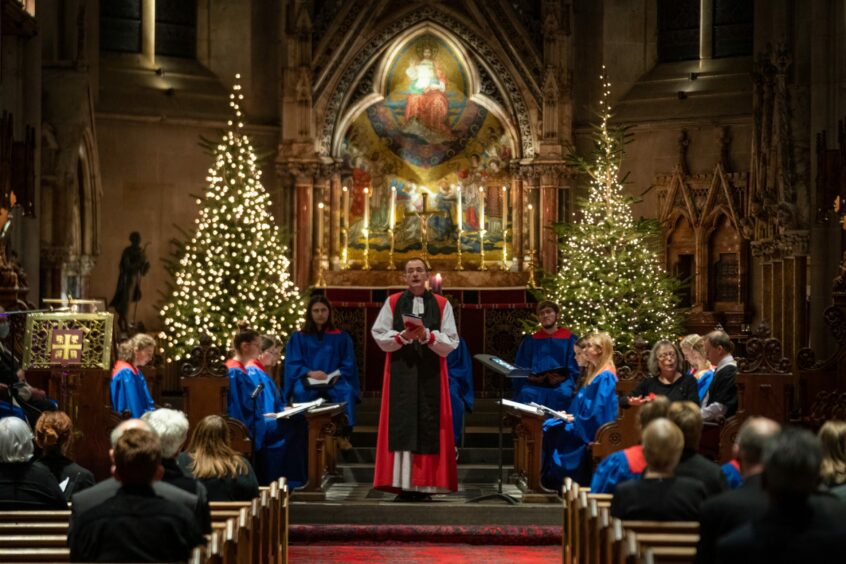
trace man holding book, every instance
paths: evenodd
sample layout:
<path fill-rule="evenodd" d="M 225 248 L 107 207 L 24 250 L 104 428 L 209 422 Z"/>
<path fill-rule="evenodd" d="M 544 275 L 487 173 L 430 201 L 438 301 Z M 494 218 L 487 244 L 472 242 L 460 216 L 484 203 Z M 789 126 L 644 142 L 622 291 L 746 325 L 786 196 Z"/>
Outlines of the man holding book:
<path fill-rule="evenodd" d="M 379 314 L 371 332 L 378 345 L 386 354 L 379 428 L 377 441 L 374 488 L 398 493 L 396 501 L 421 501 L 429 499 L 431 494 L 457 491 L 457 470 L 455 456 L 452 417 L 446 356 L 458 346 L 458 337 L 452 308 L 447 299 L 426 289 L 428 271 L 426 263 L 421 258 L 411 258 L 405 264 L 405 279 L 407 290 L 389 296 Z"/>
<path fill-rule="evenodd" d="M 577 338 L 569 329 L 558 326 L 559 306 L 551 301 L 541 301 L 537 307 L 537 315 L 542 328 L 533 334 L 524 336 L 517 353 L 515 363 L 519 367 L 528 368 L 532 374 L 526 379 L 512 379 L 513 398 L 522 403 L 535 403 L 547 406 L 557 411 L 568 409 L 581 371 L 575 359 L 574 348 Z"/>

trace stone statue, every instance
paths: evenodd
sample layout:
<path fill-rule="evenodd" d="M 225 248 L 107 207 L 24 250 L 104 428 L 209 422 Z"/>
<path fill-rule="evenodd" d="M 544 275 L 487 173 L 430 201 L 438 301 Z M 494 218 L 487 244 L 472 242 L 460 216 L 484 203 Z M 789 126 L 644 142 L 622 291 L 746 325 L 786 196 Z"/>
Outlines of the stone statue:
<path fill-rule="evenodd" d="M 150 265 L 146 257 L 145 248 L 140 247 L 141 235 L 137 232 L 132 232 L 129 237 L 131 244 L 123 250 L 119 266 L 119 276 L 114 296 L 108 305 L 114 308 L 118 316 L 118 323 L 121 330 L 125 332 L 129 330 L 128 310 L 131 303 L 136 303 L 141 300 L 140 279 L 148 272 Z"/>

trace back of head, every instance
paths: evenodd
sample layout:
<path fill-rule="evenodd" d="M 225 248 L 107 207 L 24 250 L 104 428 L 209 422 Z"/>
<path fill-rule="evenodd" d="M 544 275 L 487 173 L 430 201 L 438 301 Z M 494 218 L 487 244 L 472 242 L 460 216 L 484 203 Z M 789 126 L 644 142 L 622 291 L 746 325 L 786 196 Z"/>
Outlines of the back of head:
<path fill-rule="evenodd" d="M 684 401 L 682 402 L 674 402 L 670 405 L 667 416 L 672 422 L 676 424 L 681 431 L 684 437 L 684 448 L 688 450 L 697 450 L 700 442 L 703 425 L 703 419 L 701 413 L 700 407 L 691 401 Z"/>
<path fill-rule="evenodd" d="M 638 422 L 641 430 L 644 430 L 653 420 L 667 416 L 671 402 L 666 396 L 656 396 L 653 400 L 648 402 L 641 406 L 638 415 Z"/>
<path fill-rule="evenodd" d="M 124 485 L 132 485 L 137 486 L 150 485 L 155 479 L 161 463 L 161 445 L 157 436 L 153 433 L 144 429 L 134 428 L 126 431 L 118 439 L 114 449 L 115 478 Z"/>
<path fill-rule="evenodd" d="M 722 347 L 725 353 L 732 353 L 734 346 L 729 336 L 725 331 L 720 330 L 716 330 L 706 334 L 705 339 L 714 347 Z"/>
<path fill-rule="evenodd" d="M 238 354 L 242 345 L 248 343 L 255 341 L 260 336 L 258 332 L 250 328 L 246 321 L 242 320 L 237 323 L 237 327 L 233 336 L 233 340 L 232 342 L 235 353 Z"/>
<path fill-rule="evenodd" d="M 770 419 L 763 417 L 754 417 L 747 420 L 741 427 L 736 440 L 738 448 L 738 456 L 744 468 L 748 468 L 762 464 L 764 451 L 767 442 L 773 438 L 780 430 L 780 425 L 776 422 Z"/>
<path fill-rule="evenodd" d="M 764 462 L 763 483 L 766 490 L 774 500 L 786 502 L 804 500 L 819 487 L 822 454 L 820 440 L 807 430 L 787 427 L 767 442 L 764 451 Z"/>
<path fill-rule="evenodd" d="M 832 420 L 825 423 L 820 430 L 818 435 L 821 442 L 822 452 L 821 475 L 823 482 L 831 486 L 846 483 L 846 421 Z"/>
<path fill-rule="evenodd" d="M 73 426 L 71 421 L 67 414 L 61 411 L 46 411 L 41 415 L 36 423 L 35 430 L 35 443 L 46 453 L 60 453 L 65 445 L 68 444 L 72 436 Z"/>
<path fill-rule="evenodd" d="M 643 453 L 649 469 L 657 472 L 672 473 L 678 464 L 684 445 L 684 438 L 682 432 L 673 422 L 666 418 L 658 418 L 649 423 L 642 435 Z"/>
<path fill-rule="evenodd" d="M 12 416 L 0 419 L 0 463 L 11 463 L 26 462 L 31 458 L 34 451 L 33 441 L 33 435 L 27 423 L 17 417 Z"/>
<path fill-rule="evenodd" d="M 131 363 L 135 360 L 135 352 L 151 347 L 155 348 L 156 342 L 154 338 L 144 333 L 138 333 L 129 339 L 119 344 L 118 349 L 118 359 Z"/>
<path fill-rule="evenodd" d="M 140 419 L 127 419 L 118 424 L 112 431 L 110 435 L 110 440 L 111 448 L 114 449 L 119 438 L 127 431 L 131 429 L 141 429 L 153 432 L 152 428 L 144 421 Z"/>
<path fill-rule="evenodd" d="M 232 448 L 229 428 L 225 419 L 218 415 L 209 415 L 199 422 L 193 431 L 191 439 L 187 449 L 192 458 L 192 474 L 197 478 L 207 478 L 233 476 L 233 477 L 246 472 L 246 465 L 240 455 Z"/>
<path fill-rule="evenodd" d="M 146 421 L 158 436 L 161 442 L 162 457 L 166 459 L 174 458 L 179 452 L 187 437 L 189 426 L 187 418 L 183 412 L 167 408 L 161 408 L 154 411 L 145 413 L 142 417 L 142 420 Z"/>

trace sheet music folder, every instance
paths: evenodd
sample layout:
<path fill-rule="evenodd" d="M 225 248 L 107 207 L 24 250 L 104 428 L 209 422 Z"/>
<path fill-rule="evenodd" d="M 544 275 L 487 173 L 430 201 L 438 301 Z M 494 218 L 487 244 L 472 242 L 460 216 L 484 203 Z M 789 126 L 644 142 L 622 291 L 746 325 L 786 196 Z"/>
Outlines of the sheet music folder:
<path fill-rule="evenodd" d="M 490 369 L 497 373 L 505 376 L 509 378 L 526 378 L 531 375 L 531 370 L 527 368 L 518 367 L 507 362 L 496 356 L 488 354 L 478 354 L 473 357 Z"/>

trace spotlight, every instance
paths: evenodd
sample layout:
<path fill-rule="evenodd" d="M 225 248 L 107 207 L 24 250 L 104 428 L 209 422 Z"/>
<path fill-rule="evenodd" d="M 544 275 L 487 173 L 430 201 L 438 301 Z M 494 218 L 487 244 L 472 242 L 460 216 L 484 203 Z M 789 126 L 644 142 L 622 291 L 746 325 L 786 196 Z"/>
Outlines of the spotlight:
<path fill-rule="evenodd" d="M 677 92 L 677 96 L 679 100 L 683 100 L 687 98 L 687 94 L 685 91 L 681 91 L 681 90 Z"/>
<path fill-rule="evenodd" d="M 155 69 L 155 73 L 159 76 L 164 76 L 165 72 L 162 67 L 159 67 Z"/>
<path fill-rule="evenodd" d="M 698 79 L 699 75 L 699 73 L 695 72 L 691 72 L 689 75 L 689 80 L 693 81 Z"/>

